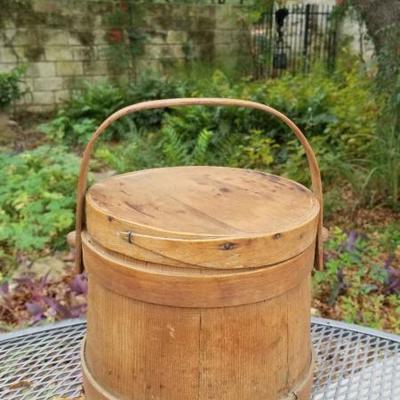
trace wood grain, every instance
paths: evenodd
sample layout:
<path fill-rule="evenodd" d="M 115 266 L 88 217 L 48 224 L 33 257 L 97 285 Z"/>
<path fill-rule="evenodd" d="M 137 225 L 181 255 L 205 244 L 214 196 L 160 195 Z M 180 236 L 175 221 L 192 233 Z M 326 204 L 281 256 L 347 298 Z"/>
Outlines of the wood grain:
<path fill-rule="evenodd" d="M 304 289 L 308 282 L 280 296 L 266 301 L 235 307 L 205 308 L 182 308 L 156 305 L 121 296 L 102 287 L 89 274 L 90 311 L 88 315 L 88 330 L 84 358 L 87 371 L 101 389 L 98 396 L 92 386 L 86 393 L 91 393 L 89 400 L 103 399 L 108 393 L 118 399 L 146 400 L 151 399 L 174 400 L 194 399 L 203 400 L 269 400 L 292 399 L 291 394 L 296 392 L 306 382 L 309 389 L 310 384 L 311 353 L 309 331 L 305 332 L 306 324 L 299 320 L 292 320 L 293 326 L 288 328 L 289 315 L 288 296 L 299 305 L 305 302 Z M 305 388 L 299 399 L 309 399 L 309 390 Z M 292 345 L 301 342 L 301 347 Z M 299 338 L 289 338 L 289 334 Z M 292 361 L 304 356 L 302 360 Z"/>
<path fill-rule="evenodd" d="M 85 389 L 88 400 L 113 400 L 117 399 L 140 400 L 154 399 L 167 400 L 195 399 L 200 400 L 276 400 L 309 399 L 312 379 L 310 332 L 310 275 L 315 248 L 312 244 L 307 250 L 291 260 L 271 266 L 244 270 L 187 269 L 139 261 L 110 252 L 94 242 L 88 233 L 83 233 L 84 255 L 89 281 L 88 329 L 85 350 L 82 356 Z"/>
<path fill-rule="evenodd" d="M 114 177 L 92 187 L 88 193 L 86 206 L 87 228 L 92 237 L 105 248 L 136 259 L 176 266 L 206 268 L 248 268 L 269 265 L 294 257 L 315 242 L 319 213 L 319 202 L 309 190 L 292 181 L 255 171 L 216 167 L 179 167 L 150 170 Z M 131 239 L 127 241 L 126 232 L 131 232 Z"/>
<path fill-rule="evenodd" d="M 301 377 L 305 377 L 308 373 L 311 360 L 310 345 L 306 345 L 310 340 L 310 332 L 311 328 L 310 319 L 311 297 L 311 280 L 309 276 L 306 279 L 302 280 L 301 284 L 292 290 L 288 291 L 286 303 L 287 311 L 288 353 L 288 359 L 287 361 L 290 366 L 288 378 L 288 384 L 292 387 Z"/>
<path fill-rule="evenodd" d="M 92 214 L 104 214 L 115 221 L 128 223 L 134 233 L 138 233 L 163 237 L 191 238 L 259 236 L 294 230 L 319 214 L 318 201 L 312 192 L 303 186 L 291 180 L 259 171 L 224 167 L 192 166 L 152 169 L 114 176 L 92 186 L 87 193 L 86 202 L 86 210 L 93 208 Z"/>
<path fill-rule="evenodd" d="M 143 103 L 120 110 L 105 121 L 96 132 L 85 150 L 78 185 L 76 239 L 77 266 L 80 267 L 82 249 L 89 280 L 87 337 L 81 354 L 87 400 L 306 400 L 310 398 L 313 362 L 310 338 L 310 275 L 314 259 L 321 263 L 322 251 L 322 190 L 318 166 L 313 152 L 304 136 L 294 123 L 277 111 L 261 104 L 231 99 L 175 99 Z M 86 230 L 83 219 L 84 203 L 90 154 L 96 140 L 111 123 L 124 115 L 146 109 L 194 104 L 237 106 L 256 109 L 275 115 L 290 127 L 305 149 L 310 168 L 313 192 L 290 180 L 261 172 L 218 167 L 184 167 L 147 170 L 114 177 L 92 187 L 86 195 Z"/>
<path fill-rule="evenodd" d="M 256 102 L 234 99 L 208 98 L 182 98 L 180 99 L 170 99 L 144 102 L 128 106 L 116 112 L 106 119 L 98 128 L 88 143 L 83 154 L 78 182 L 77 191 L 76 226 L 76 268 L 78 272 L 82 272 L 82 262 L 81 233 L 84 226 L 84 212 L 85 196 L 90 157 L 95 144 L 102 133 L 114 122 L 126 115 L 137 112 L 152 109 L 168 107 L 201 105 L 216 106 L 232 106 L 248 108 L 261 111 L 273 115 L 289 127 L 303 146 L 309 165 L 313 191 L 320 205 L 320 210 L 318 218 L 317 241 L 315 262 L 318 268 L 322 269 L 323 261 L 322 240 L 323 214 L 322 186 L 319 168 L 315 155 L 309 143 L 304 135 L 298 127 L 288 117 L 271 107 Z"/>
<path fill-rule="evenodd" d="M 244 270 L 205 270 L 176 268 L 134 260 L 111 253 L 94 242 L 89 235 L 84 233 L 83 241 L 84 251 L 84 260 L 91 277 L 100 285 L 114 292 L 124 296 L 150 303 L 181 307 L 199 307 L 203 308 L 233 306 L 258 302 L 279 296 L 297 286 L 310 274 L 314 252 L 314 243 L 305 252 L 287 261 L 273 266 Z"/>

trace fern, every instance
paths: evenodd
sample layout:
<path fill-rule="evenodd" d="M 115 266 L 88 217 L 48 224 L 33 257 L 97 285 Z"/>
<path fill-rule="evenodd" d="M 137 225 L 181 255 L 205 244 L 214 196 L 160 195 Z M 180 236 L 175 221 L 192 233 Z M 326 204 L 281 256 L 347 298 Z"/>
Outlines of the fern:
<path fill-rule="evenodd" d="M 162 131 L 163 137 L 163 141 L 161 147 L 167 165 L 199 165 L 209 163 L 209 155 L 208 151 L 213 135 L 212 131 L 204 129 L 199 133 L 195 139 L 194 144 L 187 142 L 177 133 L 175 129 L 167 125 Z"/>
<path fill-rule="evenodd" d="M 189 164 L 189 157 L 187 145 L 181 139 L 173 128 L 168 126 L 162 130 L 163 138 L 162 147 L 162 151 L 166 159 L 166 162 L 170 165 L 185 165 Z"/>
<path fill-rule="evenodd" d="M 213 132 L 206 129 L 203 129 L 199 134 L 197 138 L 195 146 L 190 156 L 191 161 L 196 164 L 206 164 L 208 157 L 207 151 L 211 142 L 213 136 Z"/>

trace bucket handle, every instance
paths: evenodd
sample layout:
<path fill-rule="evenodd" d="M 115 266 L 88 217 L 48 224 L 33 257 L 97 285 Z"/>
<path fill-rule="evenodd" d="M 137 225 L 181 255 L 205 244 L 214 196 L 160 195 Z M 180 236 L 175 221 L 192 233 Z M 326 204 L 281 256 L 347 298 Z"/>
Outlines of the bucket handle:
<path fill-rule="evenodd" d="M 256 102 L 236 99 L 214 98 L 180 98 L 176 99 L 167 99 L 163 100 L 147 101 L 127 106 L 117 111 L 108 117 L 97 129 L 87 144 L 82 157 L 77 187 L 76 226 L 75 247 L 75 261 L 76 271 L 80 274 L 83 270 L 81 233 L 83 225 L 85 194 L 87 186 L 87 178 L 90 158 L 94 145 L 101 134 L 114 122 L 124 116 L 141 111 L 154 109 L 171 107 L 200 105 L 207 106 L 233 106 L 259 110 L 275 116 L 289 127 L 302 145 L 305 151 L 309 166 L 312 184 L 312 189 L 319 202 L 320 208 L 316 245 L 315 265 L 320 271 L 323 267 L 323 241 L 322 237 L 323 221 L 323 208 L 322 185 L 319 167 L 314 153 L 309 143 L 304 135 L 297 125 L 286 116 L 273 108 Z"/>

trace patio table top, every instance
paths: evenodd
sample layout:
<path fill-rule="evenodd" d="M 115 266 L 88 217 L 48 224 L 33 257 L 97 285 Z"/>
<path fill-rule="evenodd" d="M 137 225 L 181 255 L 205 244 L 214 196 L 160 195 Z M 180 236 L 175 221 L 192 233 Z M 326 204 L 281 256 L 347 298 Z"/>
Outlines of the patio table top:
<path fill-rule="evenodd" d="M 312 400 L 400 400 L 400 336 L 393 335 L 359 326 L 313 317 L 311 327 L 313 344 L 317 357 L 317 366 L 315 371 Z M 82 320 L 68 320 L 53 324 L 0 335 L 0 400 L 48 400 L 58 397 L 74 398 L 82 394 L 79 352 L 81 341 L 86 330 L 86 322 Z"/>

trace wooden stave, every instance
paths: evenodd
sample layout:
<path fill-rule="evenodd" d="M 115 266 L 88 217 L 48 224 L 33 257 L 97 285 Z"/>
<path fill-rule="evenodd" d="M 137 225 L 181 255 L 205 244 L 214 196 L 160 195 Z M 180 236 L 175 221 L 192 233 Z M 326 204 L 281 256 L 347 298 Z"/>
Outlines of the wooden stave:
<path fill-rule="evenodd" d="M 253 317 L 249 305 L 208 309 L 188 309 L 200 314 L 203 321 L 202 335 L 215 335 L 217 339 L 211 339 L 211 348 L 202 350 L 206 353 L 204 360 L 202 351 L 194 352 L 190 351 L 191 343 L 196 346 L 198 331 L 192 329 L 189 333 L 193 340 L 180 342 L 178 337 L 178 348 L 183 347 L 180 351 L 180 357 L 176 358 L 175 349 L 161 344 L 164 360 L 160 365 L 158 345 L 148 354 L 146 349 L 154 348 L 153 340 L 164 342 L 166 337 L 159 336 L 159 329 L 165 325 L 161 322 L 170 321 L 179 333 L 179 327 L 174 322 L 179 321 L 182 308 L 155 305 L 124 298 L 126 304 L 121 306 L 121 297 L 111 292 L 104 291 L 106 307 L 94 312 L 93 307 L 88 315 L 87 343 L 92 345 L 86 348 L 84 361 L 87 365 L 87 369 L 104 390 L 99 393 L 114 393 L 115 398 L 140 400 L 146 398 L 147 389 L 139 389 L 148 386 L 151 393 L 163 382 L 173 382 L 180 379 L 188 386 L 186 395 L 176 391 L 172 383 L 170 389 L 167 384 L 164 394 L 154 397 L 165 400 L 185 400 L 189 398 L 224 400 L 253 400 L 257 399 L 270 400 L 290 399 L 290 393 L 296 392 L 303 399 L 309 399 L 308 394 L 312 381 L 307 382 L 302 391 L 298 392 L 299 382 L 303 381 L 305 376 L 312 373 L 309 368 L 311 351 L 309 322 L 310 298 L 308 293 L 303 297 L 304 293 L 309 292 L 309 279 L 305 279 L 300 286 L 277 298 L 259 303 L 264 319 L 270 324 L 273 334 L 259 331 L 255 339 L 264 344 L 252 350 L 258 354 L 264 348 L 263 362 L 251 361 L 254 355 L 242 351 L 240 344 L 236 351 L 226 352 L 227 348 L 219 349 L 219 340 L 225 337 L 225 329 L 235 332 L 235 328 L 243 326 L 247 333 L 252 332 L 254 323 L 259 324 Z M 130 318 L 128 325 L 117 323 L 123 319 L 116 310 L 127 310 L 127 303 L 130 308 L 133 302 L 143 308 L 142 316 L 152 321 L 153 326 L 145 329 L 139 341 L 130 338 L 133 327 L 144 325 L 140 318 Z M 180 360 L 190 365 L 198 366 L 197 359 L 202 359 L 205 377 L 201 382 L 196 382 L 201 375 L 199 371 L 182 376 L 173 372 Z M 265 388 L 262 394 L 252 389 L 251 385 L 238 386 L 237 381 L 242 372 L 245 376 L 241 381 L 261 383 Z M 138 371 L 140 384 L 131 381 L 131 374 L 124 371 L 133 371 L 141 366 L 149 371 L 141 377 Z M 215 316 L 224 315 L 227 310 L 236 322 L 231 326 L 228 319 L 221 326 Z M 94 292 L 97 283 L 92 280 L 88 293 L 93 293 L 91 300 L 98 305 L 99 298 Z M 289 305 L 291 318 L 284 322 L 281 319 L 281 311 Z M 221 361 L 215 366 L 211 358 L 218 357 L 221 352 L 229 361 Z M 103 312 L 114 302 L 111 322 Z M 224 371 L 231 364 L 241 366 L 241 371 L 232 370 Z M 89 400 L 104 399 L 95 393 L 91 396 L 87 394 Z M 197 397 L 197 389 L 191 386 L 201 385 L 202 395 Z M 173 316 L 172 321 L 160 315 L 160 311 Z M 134 348 L 141 349 L 139 357 L 135 355 Z M 253 318 L 250 328 L 245 322 Z M 93 393 L 93 387 L 88 387 L 87 393 Z M 271 337 L 264 341 L 264 333 Z M 187 336 L 184 323 L 181 327 Z M 236 340 L 231 342 L 236 350 Z M 283 327 L 285 331 L 277 330 L 279 326 Z M 219 388 L 226 385 L 225 391 Z M 110 338 L 109 332 L 115 332 Z M 203 380 L 209 384 L 200 384 Z M 90 383 L 85 382 L 85 389 Z M 245 334 L 246 339 L 253 340 Z"/>
<path fill-rule="evenodd" d="M 287 353 L 288 367 L 288 373 L 292 378 L 288 379 L 287 396 L 278 396 L 273 398 L 273 400 L 291 400 L 293 396 L 292 392 L 296 392 L 298 399 L 309 399 L 309 395 L 311 384 L 311 380 L 304 383 L 300 392 L 298 382 L 302 381 L 302 377 L 311 373 L 309 369 L 304 369 L 304 355 L 311 352 L 309 324 L 310 291 L 309 280 L 313 257 L 313 245 L 307 257 L 307 261 L 309 268 L 304 275 L 299 278 L 298 285 L 293 288 L 287 287 L 285 291 L 273 298 L 256 303 L 268 305 L 272 301 L 279 302 L 285 308 L 296 307 L 296 311 L 291 313 L 291 318 L 287 319 L 287 324 L 301 329 L 288 329 L 287 337 L 288 343 Z M 93 386 L 93 382 L 88 376 L 84 376 L 84 383 L 87 393 L 88 400 L 112 400 L 120 398 L 140 400 L 143 397 L 130 397 L 125 393 L 118 393 L 117 397 L 109 397 L 108 394 L 112 392 L 113 384 L 107 383 L 108 376 L 98 371 L 98 366 L 103 363 L 97 359 L 92 359 L 94 354 L 100 350 L 108 340 L 103 340 L 94 345 L 95 349 L 87 354 L 88 360 L 92 360 L 91 367 L 86 365 L 86 370 L 91 372 L 97 382 L 103 382 L 102 386 L 96 386 L 98 390 Z M 105 290 L 101 284 L 105 282 L 97 280 L 94 272 L 91 268 L 95 260 L 89 259 L 88 271 L 90 276 L 89 302 L 94 301 L 89 309 L 88 320 L 88 339 L 89 343 L 94 338 L 93 333 L 102 322 L 94 319 L 100 319 L 107 320 L 106 315 L 114 315 L 103 308 L 95 312 L 93 310 L 98 304 L 94 290 L 100 289 Z M 194 275 L 201 278 L 204 276 L 210 275 L 208 279 L 213 279 L 217 276 L 240 276 L 243 272 L 221 270 L 217 272 L 212 270 L 200 271 L 183 271 L 177 268 L 170 270 L 168 267 L 162 266 L 157 267 L 151 266 L 157 270 L 151 272 L 157 277 L 166 276 L 172 271 L 185 279 Z M 197 310 L 204 310 L 200 313 L 210 311 L 213 313 L 223 312 L 223 310 L 233 310 L 234 313 L 239 312 L 239 318 L 241 318 L 240 313 L 246 312 L 244 309 L 252 304 L 233 305 L 227 306 L 223 304 L 209 304 L 209 306 L 217 306 L 217 308 L 194 308 Z M 140 302 L 150 315 L 154 304 L 150 302 L 144 302 L 143 300 L 149 301 L 149 299 L 134 299 L 136 295 L 128 298 L 121 295 L 118 290 L 112 291 L 105 289 L 111 301 L 111 297 L 116 297 L 119 305 L 122 299 L 129 301 L 131 300 L 136 303 Z M 169 305 L 164 303 L 156 306 L 177 314 L 185 308 Z M 125 336 L 130 334 L 130 330 L 117 331 L 122 341 Z M 159 399 L 183 400 L 189 397 L 169 397 L 168 395 Z M 205 397 L 199 397 L 199 399 L 222 399 L 226 397 L 213 397 L 210 394 Z M 114 360 L 106 364 L 112 366 L 118 365 L 118 361 Z M 116 329 L 109 326 L 105 331 L 112 333 Z M 252 395 L 248 397 L 243 397 L 243 399 L 258 399 Z M 253 274 L 258 271 L 250 270 L 245 272 Z M 299 286 L 303 287 L 301 295 L 298 289 Z M 263 314 L 268 315 L 269 308 L 267 308 Z M 263 270 L 272 270 L 273 267 L 267 267 Z M 226 399 L 236 399 L 235 397 L 227 396 Z M 302 311 L 297 316 L 299 307 Z M 126 305 L 121 308 L 126 311 Z M 277 313 L 271 313 L 277 318 Z M 120 351 L 116 349 L 112 353 Z M 85 358 L 81 361 L 86 363 Z M 85 242 L 85 235 L 82 240 Z M 110 269 L 109 267 L 106 272 L 108 273 Z M 205 271 L 207 275 L 202 275 Z M 124 354 L 124 359 L 128 356 Z M 264 400 L 264 396 L 259 398 Z M 278 263 L 277 268 L 281 267 Z M 115 338 L 111 340 L 120 340 Z"/>
<path fill-rule="evenodd" d="M 93 376 L 87 365 L 85 354 L 85 350 L 86 336 L 82 341 L 80 354 L 81 362 L 81 369 L 84 388 L 85 386 L 85 395 L 90 400 L 120 400 L 100 385 Z M 283 397 L 278 400 L 308 400 L 310 399 L 313 380 L 313 374 L 315 366 L 315 356 L 314 352 L 311 352 L 311 359 L 310 366 L 304 377 L 291 391 L 287 396 Z"/>

